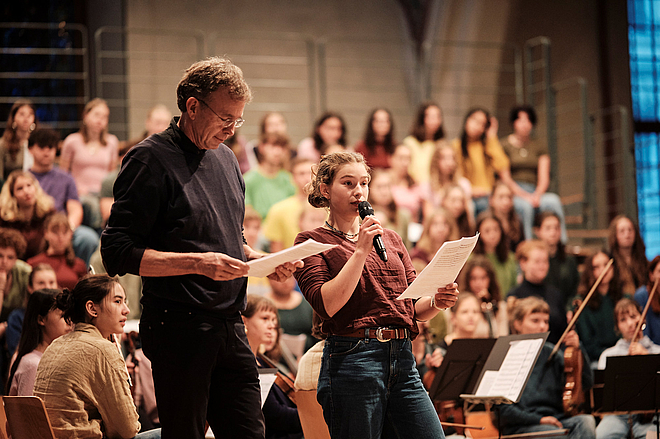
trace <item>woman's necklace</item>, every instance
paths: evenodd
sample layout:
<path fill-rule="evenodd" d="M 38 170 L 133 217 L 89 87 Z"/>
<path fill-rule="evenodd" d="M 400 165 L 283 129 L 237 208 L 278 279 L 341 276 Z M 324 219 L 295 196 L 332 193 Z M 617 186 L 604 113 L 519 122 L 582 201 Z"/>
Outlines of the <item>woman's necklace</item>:
<path fill-rule="evenodd" d="M 516 147 L 517 147 L 518 151 L 520 157 L 525 158 L 529 155 L 529 153 L 526 147 L 527 141 L 520 138 L 514 135 L 513 136 L 516 142 L 512 144 Z"/>
<path fill-rule="evenodd" d="M 327 219 L 324 224 L 332 230 L 344 236 L 349 239 L 352 239 L 358 236 L 360 234 L 358 233 L 352 234 L 343 232 L 337 229 L 328 223 Z"/>

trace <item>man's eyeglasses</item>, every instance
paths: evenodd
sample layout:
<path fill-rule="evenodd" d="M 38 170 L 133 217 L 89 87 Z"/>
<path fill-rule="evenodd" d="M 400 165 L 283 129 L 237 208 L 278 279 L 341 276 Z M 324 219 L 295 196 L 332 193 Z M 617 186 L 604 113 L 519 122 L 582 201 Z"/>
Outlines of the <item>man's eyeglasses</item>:
<path fill-rule="evenodd" d="M 199 98 L 196 99 L 203 104 L 212 111 L 214 115 L 215 115 L 221 120 L 223 124 L 223 128 L 227 128 L 232 126 L 232 124 L 235 128 L 239 128 L 244 124 L 245 120 L 243 118 L 239 118 L 235 120 L 228 120 L 220 116 L 203 100 Z"/>

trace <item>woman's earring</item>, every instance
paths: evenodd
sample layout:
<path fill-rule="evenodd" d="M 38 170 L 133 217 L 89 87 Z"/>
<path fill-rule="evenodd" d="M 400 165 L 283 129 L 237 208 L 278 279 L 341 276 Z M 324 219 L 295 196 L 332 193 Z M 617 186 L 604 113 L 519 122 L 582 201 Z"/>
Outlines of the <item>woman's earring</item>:
<path fill-rule="evenodd" d="M 33 122 L 30 126 L 29 128 L 29 132 L 33 132 L 34 131 L 36 127 L 36 123 Z"/>
<path fill-rule="evenodd" d="M 16 130 L 17 126 L 17 123 L 15 122 L 13 122 L 12 127 L 13 130 Z"/>

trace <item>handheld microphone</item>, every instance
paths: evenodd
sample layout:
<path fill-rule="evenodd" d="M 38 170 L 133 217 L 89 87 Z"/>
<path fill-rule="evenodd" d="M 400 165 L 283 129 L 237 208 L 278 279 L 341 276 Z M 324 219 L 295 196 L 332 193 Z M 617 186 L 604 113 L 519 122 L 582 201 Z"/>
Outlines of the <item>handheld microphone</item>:
<path fill-rule="evenodd" d="M 387 262 L 388 259 L 386 251 L 381 235 L 380 234 L 373 237 L 373 244 L 375 248 L 377 253 L 383 262 Z M 374 211 L 372 207 L 368 201 L 361 201 L 358 205 L 358 209 L 359 215 L 363 221 L 366 216 L 374 216 Z"/>

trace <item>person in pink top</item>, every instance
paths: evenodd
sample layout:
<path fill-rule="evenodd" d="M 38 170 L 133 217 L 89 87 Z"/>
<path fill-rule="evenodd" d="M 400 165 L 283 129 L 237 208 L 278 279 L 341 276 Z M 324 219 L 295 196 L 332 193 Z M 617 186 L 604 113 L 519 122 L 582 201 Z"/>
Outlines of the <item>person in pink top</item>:
<path fill-rule="evenodd" d="M 343 118 L 340 114 L 333 112 L 326 112 L 316 121 L 312 137 L 305 138 L 299 144 L 297 150 L 297 156 L 308 158 L 315 161 L 319 160 L 321 156 L 330 152 L 329 149 L 339 145 L 341 149 L 346 148 L 346 126 Z"/>
<path fill-rule="evenodd" d="M 410 148 L 404 144 L 400 144 L 395 149 L 393 154 L 390 159 L 390 167 L 389 171 L 392 178 L 392 194 L 397 207 L 407 209 L 410 213 L 412 222 L 421 222 L 422 218 L 422 213 L 424 193 L 423 187 L 418 184 L 409 173 L 409 167 L 412 155 Z"/>
<path fill-rule="evenodd" d="M 43 353 L 53 340 L 70 332 L 74 328 L 63 317 L 63 311 L 57 307 L 56 300 L 61 291 L 57 289 L 41 289 L 31 294 L 26 308 L 23 329 L 18 347 L 18 354 L 12 365 L 8 382 L 9 396 L 32 396 L 34 383 L 39 362 Z"/>
<path fill-rule="evenodd" d="M 71 174 L 75 181 L 85 212 L 83 223 L 92 227 L 100 227 L 101 219 L 99 207 L 99 195 L 104 178 L 115 169 L 118 159 L 118 138 L 108 132 L 109 108 L 103 99 L 96 98 L 87 103 L 83 111 L 83 117 L 80 131 L 67 136 L 63 143 L 60 161 L 60 168 Z"/>

